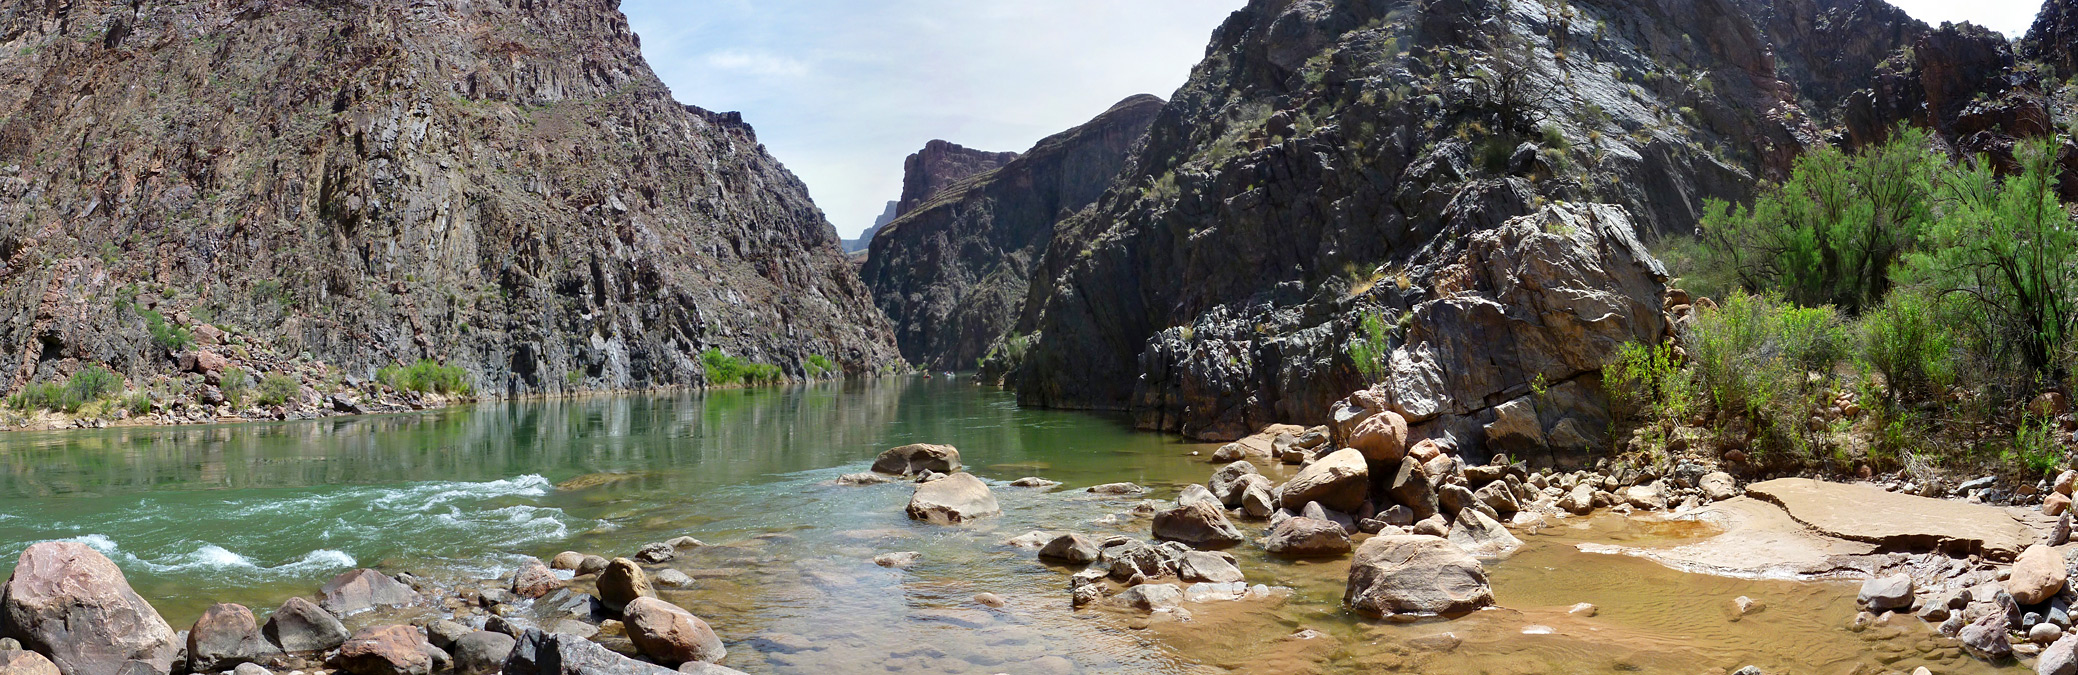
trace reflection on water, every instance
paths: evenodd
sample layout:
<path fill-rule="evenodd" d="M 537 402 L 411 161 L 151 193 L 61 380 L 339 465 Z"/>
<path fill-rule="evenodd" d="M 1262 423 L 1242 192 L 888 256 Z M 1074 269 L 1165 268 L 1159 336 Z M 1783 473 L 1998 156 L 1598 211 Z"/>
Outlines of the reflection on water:
<path fill-rule="evenodd" d="M 1112 610 L 1069 610 L 1066 569 L 1047 566 L 1005 541 L 1031 529 L 1145 536 L 1149 521 L 1128 516 L 1137 499 L 1096 497 L 1079 487 L 1134 480 L 1166 499 L 1212 471 L 1189 445 L 1093 415 L 1020 409 L 1003 393 L 944 381 L 892 380 L 868 384 L 643 398 L 507 403 L 422 414 L 278 424 L 0 435 L 0 573 L 28 542 L 59 538 L 83 540 L 111 555 L 178 628 L 215 600 L 269 608 L 351 566 L 493 576 L 522 554 L 546 557 L 564 549 L 624 556 L 642 544 L 686 533 L 713 544 L 672 562 L 697 582 L 665 596 L 707 618 L 730 643 L 729 665 L 754 673 L 898 672 L 902 673 L 1197 672 L 1693 673 L 1754 663 L 1774 672 L 1990 671 L 1916 625 L 1856 635 L 1843 629 L 1854 609 L 1852 585 L 1716 579 L 1676 573 L 1634 558 L 1579 553 L 1574 543 L 1675 541 L 1701 534 L 1615 518 L 1576 521 L 1527 536 L 1523 552 L 1490 568 L 1503 609 L 1446 624 L 1388 625 L 1355 618 L 1339 608 L 1347 561 L 1295 562 L 1267 559 L 1252 545 L 1234 550 L 1251 582 L 1292 588 L 1292 598 L 1189 605 L 1189 622 Z M 836 486 L 835 476 L 862 470 L 880 449 L 910 442 L 955 443 L 974 472 L 991 482 L 1006 515 L 959 529 L 914 524 L 901 515 L 909 485 Z M 874 554 L 921 552 L 917 565 L 891 570 L 871 563 Z M 1003 483 L 1030 474 L 1067 482 L 1055 491 L 1012 488 Z M 1728 608 L 1739 594 L 1762 600 L 1769 609 L 1738 619 Z M 1594 618 L 1566 614 L 1579 601 L 1600 606 Z M 1003 608 L 974 601 L 984 591 L 1004 597 Z M 1288 468 L 1264 467 L 1278 481 Z"/>

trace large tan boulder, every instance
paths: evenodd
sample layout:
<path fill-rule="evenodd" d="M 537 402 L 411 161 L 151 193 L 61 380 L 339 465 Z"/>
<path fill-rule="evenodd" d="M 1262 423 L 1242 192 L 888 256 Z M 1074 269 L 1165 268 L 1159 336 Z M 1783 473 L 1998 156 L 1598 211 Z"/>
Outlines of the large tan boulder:
<path fill-rule="evenodd" d="M 646 572 L 632 560 L 625 558 L 615 558 L 609 563 L 596 582 L 600 601 L 611 609 L 622 609 L 638 599 L 655 596 L 654 587 Z"/>
<path fill-rule="evenodd" d="M 1318 502 L 1327 508 L 1347 512 L 1358 510 L 1366 498 L 1369 486 L 1369 474 L 1367 462 L 1363 453 L 1353 448 L 1344 448 L 1321 458 L 1304 468 L 1280 488 L 1280 500 L 1283 507 L 1296 510 L 1309 502 Z"/>
<path fill-rule="evenodd" d="M 1272 527 L 1265 541 L 1265 548 L 1270 554 L 1286 557 L 1329 557 L 1343 555 L 1351 550 L 1351 543 L 1346 530 L 1339 524 L 1329 521 L 1300 516 L 1285 519 Z"/>
<path fill-rule="evenodd" d="M 522 563 L 514 575 L 511 590 L 514 594 L 526 599 L 537 599 L 565 586 L 564 582 L 556 576 L 552 569 L 538 560 L 530 558 Z"/>
<path fill-rule="evenodd" d="M 343 670 L 354 675 L 426 675 L 433 670 L 433 660 L 430 652 L 431 646 L 419 630 L 413 626 L 393 625 L 366 628 L 356 633 L 340 648 L 338 660 Z"/>
<path fill-rule="evenodd" d="M 654 598 L 642 598 L 629 603 L 624 614 L 624 621 L 629 639 L 645 655 L 667 666 L 676 666 L 689 661 L 718 662 L 728 654 L 721 640 L 706 622 L 683 608 Z"/>
<path fill-rule="evenodd" d="M 128 661 L 138 661 L 156 673 L 169 673 L 179 645 L 170 626 L 151 605 L 133 591 L 114 562 L 84 544 L 73 542 L 47 542 L 31 545 L 20 555 L 15 570 L 0 593 L 0 632 L 19 640 L 29 649 L 44 654 L 62 671 L 69 674 L 114 673 Z"/>
<path fill-rule="evenodd" d="M 378 607 L 407 605 L 420 601 L 422 597 L 409 587 L 382 573 L 368 569 L 357 569 L 342 574 L 320 588 L 320 607 L 336 615 L 346 616 Z"/>
<path fill-rule="evenodd" d="M 254 661 L 276 649 L 262 637 L 260 627 L 252 611 L 240 604 L 220 603 L 209 607 L 189 630 L 187 638 L 188 660 L 189 668 L 195 672 L 213 672 L 229 670 L 242 663 Z"/>
<path fill-rule="evenodd" d="M 1408 426 L 1403 416 L 1390 411 L 1385 411 L 1369 417 L 1356 424 L 1348 440 L 1348 446 L 1359 450 L 1368 461 L 1379 463 L 1398 463 L 1407 451 Z"/>
<path fill-rule="evenodd" d="M 314 603 L 300 597 L 292 597 L 272 613 L 263 628 L 263 635 L 274 645 L 290 653 L 320 652 L 340 647 L 351 635 L 337 618 Z"/>
<path fill-rule="evenodd" d="M 1366 615 L 1381 616 L 1396 614 L 1443 615 L 1459 614 L 1492 605 L 1494 600 L 1490 585 L 1480 562 L 1443 538 L 1418 535 L 1375 536 L 1358 547 L 1351 562 L 1344 601 L 1353 609 Z"/>
<path fill-rule="evenodd" d="M 1002 514 L 1000 506 L 985 483 L 971 474 L 957 473 L 919 485 L 905 510 L 910 518 L 940 524 L 955 524 Z"/>
<path fill-rule="evenodd" d="M 1153 534 L 1156 539 L 1179 542 L 1197 548 L 1224 548 L 1236 545 L 1244 541 L 1240 531 L 1227 519 L 1224 511 L 1209 502 L 1199 501 L 1157 513 L 1153 521 Z"/>
<path fill-rule="evenodd" d="M 874 472 L 896 475 L 906 475 L 927 470 L 939 473 L 953 473 L 961 468 L 960 452 L 953 446 L 930 444 L 911 444 L 890 449 L 882 453 L 871 467 Z"/>
<path fill-rule="evenodd" d="M 2029 547 L 2016 559 L 2005 585 L 2007 592 L 2022 606 L 2034 605 L 2046 601 L 2064 588 L 2067 578 L 2067 564 L 2062 554 L 2053 548 L 2037 544 Z"/>

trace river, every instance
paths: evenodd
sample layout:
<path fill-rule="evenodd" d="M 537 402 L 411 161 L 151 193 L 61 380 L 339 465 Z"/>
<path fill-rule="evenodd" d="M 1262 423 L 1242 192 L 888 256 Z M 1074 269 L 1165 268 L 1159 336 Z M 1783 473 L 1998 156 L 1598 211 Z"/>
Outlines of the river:
<path fill-rule="evenodd" d="M 1031 530 L 1147 536 L 1148 520 L 1128 514 L 1137 500 L 1086 494 L 1089 485 L 1127 480 L 1151 487 L 1158 500 L 1210 475 L 1210 446 L 1135 430 L 1112 416 L 1019 408 L 1007 393 L 950 380 L 886 379 L 877 382 L 662 396 L 492 403 L 424 413 L 269 424 L 13 433 L 0 437 L 0 573 L 28 543 L 61 538 L 86 542 L 108 555 L 178 629 L 215 601 L 240 602 L 263 612 L 355 566 L 452 578 L 494 577 L 528 554 L 545 559 L 562 550 L 625 556 L 646 543 L 688 534 L 709 543 L 671 563 L 698 579 L 692 588 L 663 595 L 707 619 L 729 644 L 729 666 L 754 673 L 1219 673 L 1224 672 L 1693 673 L 1755 664 L 1770 673 L 1993 672 L 1913 619 L 1859 633 L 1846 630 L 1855 612 L 1852 583 L 1732 579 L 1679 573 L 1639 559 L 1579 552 L 1577 543 L 1675 543 L 1710 534 L 1691 524 L 1614 516 L 1576 519 L 1522 537 L 1528 545 L 1510 559 L 1489 564 L 1500 608 L 1449 623 L 1381 624 L 1356 617 L 1339 606 L 1347 559 L 1296 563 L 1266 558 L 1253 543 L 1233 550 L 1250 582 L 1292 589 L 1290 597 L 1192 604 L 1187 622 L 1117 609 L 1070 610 L 1066 570 L 1003 542 Z M 913 442 L 953 443 L 972 471 L 991 483 L 1006 515 L 964 527 L 930 527 L 904 518 L 907 485 L 837 486 L 836 476 L 863 470 L 882 449 Z M 874 554 L 919 551 L 921 562 L 906 568 L 879 568 Z M 1064 482 L 1054 491 L 1007 486 L 1023 475 Z M 1741 617 L 1730 608 L 1739 595 L 1761 601 L 1767 609 Z M 1004 597 L 1004 608 L 976 604 L 983 591 Z M 1583 601 L 1598 606 L 1592 618 L 1566 612 Z M 1274 481 L 1289 477 L 1284 467 L 1264 467 Z"/>

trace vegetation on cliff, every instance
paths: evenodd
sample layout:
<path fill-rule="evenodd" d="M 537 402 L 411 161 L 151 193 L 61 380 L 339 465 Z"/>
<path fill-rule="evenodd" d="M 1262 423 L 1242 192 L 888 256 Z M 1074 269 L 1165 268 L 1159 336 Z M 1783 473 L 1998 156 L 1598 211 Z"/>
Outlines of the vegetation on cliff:
<path fill-rule="evenodd" d="M 1698 301 L 1676 347 L 1629 345 L 1606 378 L 1631 423 L 1643 429 L 1647 448 L 1698 427 L 1766 463 L 1787 467 L 1815 463 L 1846 471 L 1866 464 L 1875 470 L 1992 463 L 2039 474 L 2063 466 L 2070 442 L 2067 395 L 2077 360 L 2078 232 L 2071 215 L 2078 206 L 2059 197 L 2061 140 L 2044 138 L 2019 142 L 2007 167 L 1984 155 L 1956 155 L 1927 133 L 1906 128 L 1884 143 L 1849 152 L 1824 145 L 1799 158 L 1789 178 L 1763 191 L 1750 206 L 1711 203 L 1694 242 L 1674 242 L 1675 274 L 1686 274 L 1687 288 L 1724 301 Z"/>

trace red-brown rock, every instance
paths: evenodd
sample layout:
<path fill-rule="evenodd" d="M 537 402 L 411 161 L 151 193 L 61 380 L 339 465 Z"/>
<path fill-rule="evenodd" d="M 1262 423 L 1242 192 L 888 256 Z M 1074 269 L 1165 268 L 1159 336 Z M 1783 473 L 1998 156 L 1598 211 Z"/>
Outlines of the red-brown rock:
<path fill-rule="evenodd" d="M 63 673 L 115 673 L 126 661 L 139 661 L 157 673 L 169 673 L 178 647 L 172 630 L 158 612 L 133 591 L 114 562 L 84 544 L 73 542 L 46 542 L 32 545 L 23 552 L 4 589 L 5 602 L 0 602 L 0 626 L 30 649 L 45 654 Z"/>

